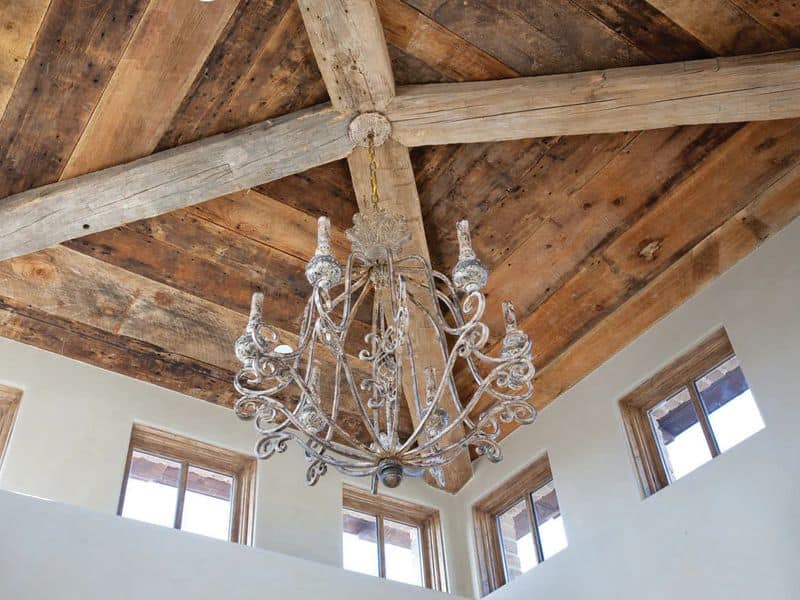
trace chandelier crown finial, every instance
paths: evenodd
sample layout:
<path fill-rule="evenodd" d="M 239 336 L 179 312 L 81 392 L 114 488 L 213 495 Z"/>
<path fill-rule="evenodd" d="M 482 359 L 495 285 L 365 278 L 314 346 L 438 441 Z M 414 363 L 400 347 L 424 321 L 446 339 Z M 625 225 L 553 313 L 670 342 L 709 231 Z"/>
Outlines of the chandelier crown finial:
<path fill-rule="evenodd" d="M 343 270 L 341 265 L 332 254 L 331 248 L 330 221 L 328 217 L 322 216 L 318 218 L 317 239 L 317 246 L 314 255 L 307 265 L 305 270 L 307 279 L 312 286 L 318 286 L 322 289 L 327 290 L 337 285 L 341 279 Z"/>
<path fill-rule="evenodd" d="M 469 293 L 483 289 L 488 279 L 488 270 L 482 261 L 478 258 L 472 247 L 470 235 L 469 224 L 468 220 L 462 220 L 457 223 L 456 228 L 459 247 L 459 259 L 452 271 L 453 282 L 459 290 Z"/>

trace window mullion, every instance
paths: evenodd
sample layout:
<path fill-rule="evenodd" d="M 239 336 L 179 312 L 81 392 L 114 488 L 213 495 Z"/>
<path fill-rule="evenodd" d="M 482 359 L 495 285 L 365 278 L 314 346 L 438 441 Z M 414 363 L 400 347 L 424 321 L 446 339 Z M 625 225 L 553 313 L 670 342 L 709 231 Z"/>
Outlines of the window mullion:
<path fill-rule="evenodd" d="M 379 577 L 386 578 L 386 563 L 385 548 L 384 529 L 383 516 L 380 514 L 376 515 L 377 523 L 377 537 L 378 557 Z"/>
<path fill-rule="evenodd" d="M 184 461 L 181 464 L 181 471 L 179 475 L 178 493 L 175 517 L 174 528 L 180 530 L 182 524 L 183 510 L 187 483 L 189 466 L 188 462 Z"/>
<path fill-rule="evenodd" d="M 708 414 L 701 400 L 694 381 L 691 381 L 687 386 L 688 391 L 692 399 L 700 423 L 710 450 L 712 457 L 717 457 L 720 453 L 719 447 L 710 425 Z"/>
<path fill-rule="evenodd" d="M 535 512 L 533 506 L 532 496 L 533 492 L 526 494 L 525 500 L 532 529 L 532 538 L 537 556 L 537 563 L 540 563 L 544 561 L 543 551 L 538 530 L 538 524 L 535 517 Z"/>

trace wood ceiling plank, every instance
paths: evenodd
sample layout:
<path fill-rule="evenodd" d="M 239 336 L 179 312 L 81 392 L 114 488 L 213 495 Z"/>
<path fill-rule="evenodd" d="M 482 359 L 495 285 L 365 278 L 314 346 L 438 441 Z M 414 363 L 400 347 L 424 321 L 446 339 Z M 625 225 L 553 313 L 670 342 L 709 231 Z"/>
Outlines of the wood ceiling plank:
<path fill-rule="evenodd" d="M 466 3 L 449 0 L 406 0 L 409 4 L 472 44 L 484 50 L 521 75 L 540 75 L 650 63 L 646 54 L 568 0 L 512 0 L 501 2 L 490 0 L 477 0 Z"/>
<path fill-rule="evenodd" d="M 673 62 L 677 60 L 687 60 L 705 58 L 709 57 L 709 51 L 695 38 L 645 0 L 569 0 L 582 9 L 646 54 L 656 62 Z"/>
<path fill-rule="evenodd" d="M 0 122 L 0 198 L 57 180 L 99 100 L 147 5 L 147 0 L 114 0 L 98 4 L 68 0 L 53 0 Z"/>
<path fill-rule="evenodd" d="M 704 0 L 700 2 L 693 0 L 647 0 L 650 4 L 692 35 L 718 56 L 729 56 L 773 51 L 792 47 L 784 42 L 731 0 Z"/>
<path fill-rule="evenodd" d="M 316 218 L 302 211 L 253 190 L 246 191 L 221 197 L 193 208 L 191 214 L 204 218 L 237 234 L 267 245 L 302 261 L 308 261 L 314 254 L 316 247 Z M 343 231 L 333 227 L 331 233 L 333 247 L 337 255 L 346 256 L 349 246 Z"/>
<path fill-rule="evenodd" d="M 169 239 L 158 239 L 146 233 L 134 231 L 132 226 L 114 229 L 64 243 L 68 248 L 207 301 L 245 315 L 249 314 L 252 293 L 259 288 L 264 294 L 269 310 L 270 324 L 287 332 L 299 332 L 302 311 L 298 309 L 306 304 L 311 289 L 305 277 L 305 262 L 244 238 L 240 241 L 261 247 L 260 255 L 255 258 L 259 273 L 249 265 L 245 268 L 221 264 L 214 259 L 211 239 L 203 243 L 203 251 L 194 254 L 179 246 L 192 246 L 191 240 L 202 232 L 208 232 L 214 225 L 209 222 L 196 219 L 200 226 L 187 241 L 180 238 L 188 232 L 174 223 L 168 227 Z M 362 347 L 357 344 L 369 331 L 369 326 L 363 321 L 355 320 L 347 349 L 355 356 Z M 157 237 L 165 233 L 162 218 L 162 227 L 155 232 Z M 231 245 L 231 236 L 229 231 L 227 245 Z M 154 232 L 151 227 L 143 230 Z"/>
<path fill-rule="evenodd" d="M 558 356 L 605 320 L 676 261 L 754 199 L 765 194 L 797 168 L 800 158 L 800 123 L 796 120 L 750 124 L 731 137 L 711 154 L 689 177 L 661 198 L 628 229 L 596 251 L 576 273 L 519 324 L 534 340 L 534 361 L 538 368 L 546 368 Z M 658 231 L 663 237 L 653 237 Z"/>
<path fill-rule="evenodd" d="M 793 0 L 733 0 L 735 4 L 766 28 L 787 47 L 800 47 L 800 4 Z"/>
<path fill-rule="evenodd" d="M 7 2 L 3 4 L 2 11 L 0 15 L 0 118 L 2 116 L 33 45 L 51 0 L 32 0 L 27 2 Z"/>
<path fill-rule="evenodd" d="M 347 134 L 347 121 L 336 110 L 323 106 L 251 126 L 230 134 L 223 134 L 159 153 L 128 163 L 5 198 L 0 207 L 0 260 L 36 250 L 95 231 L 100 231 L 188 206 L 298 172 L 345 157 L 352 147 Z"/>
<path fill-rule="evenodd" d="M 527 203 L 523 198 L 541 196 L 540 188 L 550 189 L 553 208 L 525 241 L 493 268 L 487 287 L 487 308 L 484 320 L 492 332 L 499 332 L 503 325 L 500 313 L 500 299 L 511 299 L 517 309 L 518 318 L 524 319 L 565 283 L 588 258 L 638 219 L 645 211 L 689 176 L 713 150 L 730 138 L 742 125 L 699 126 L 641 132 L 592 177 L 578 183 L 565 176 L 566 184 L 556 189 L 550 182 L 563 178 L 551 174 L 559 169 L 547 169 L 542 175 L 542 181 L 528 188 L 516 202 Z M 649 156 L 647 169 L 640 169 L 642 156 Z M 520 279 L 520 273 L 535 273 L 535 277 Z"/>
<path fill-rule="evenodd" d="M 481 142 L 538 137 L 640 130 L 682 125 L 790 118 L 800 116 L 800 50 L 769 54 L 638 67 L 502 81 L 435 84 L 400 88 L 387 113 L 393 124 L 393 137 L 408 146 L 435 144 Z"/>
<path fill-rule="evenodd" d="M 164 285 L 60 246 L 44 251 L 0 263 L 0 277 L 4 296 L 16 301 L 28 303 L 43 311 L 64 319 L 73 320 L 112 333 L 133 337 L 171 352 L 185 355 L 228 370 L 236 369 L 236 360 L 232 350 L 234 341 L 245 328 L 247 316 L 199 299 Z"/>
<path fill-rule="evenodd" d="M 535 345 L 535 364 L 545 366 L 568 346 L 596 325 L 683 254 L 785 175 L 800 158 L 800 124 L 796 121 L 781 122 L 752 124 L 734 135 L 708 157 L 703 164 L 670 193 L 662 197 L 639 219 L 590 259 L 588 263 L 527 317 L 519 324 L 531 335 Z"/>
<path fill-rule="evenodd" d="M 408 254 L 420 256 L 430 262 L 417 189 L 408 149 L 390 139 L 375 150 L 378 169 L 377 181 L 381 208 L 405 217 L 412 238 L 404 249 Z M 415 351 L 416 367 L 421 371 L 428 367 L 434 367 L 439 378 L 444 372 L 444 362 L 437 332 L 419 308 L 409 305 L 409 336 Z M 366 148 L 356 147 L 348 159 L 360 210 L 369 210 L 371 206 L 371 190 L 369 158 Z M 472 476 L 469 452 L 463 451 L 452 462 L 442 467 L 445 489 L 454 492 L 461 488 Z M 403 382 L 404 394 L 414 426 L 419 422 L 419 413 L 414 405 L 413 386 L 417 384 L 407 376 Z M 452 418 L 460 411 L 460 401 L 446 393 L 439 404 L 446 409 Z M 424 290 L 415 282 L 409 281 L 409 293 L 425 301 Z M 453 444 L 463 437 L 463 428 L 458 428 L 444 439 Z M 427 474 L 426 478 L 431 484 L 435 481 Z M 405 367 L 404 372 L 411 373 L 410 367 Z"/>
<path fill-rule="evenodd" d="M 223 132 L 218 123 L 222 113 L 231 108 L 231 113 L 239 113 L 229 106 L 239 86 L 252 84 L 246 74 L 253 69 L 254 57 L 274 38 L 274 31 L 285 12 L 293 4 L 294 0 L 265 1 L 261 0 L 241 0 L 239 7 L 229 20 L 216 45 L 205 62 L 171 124 L 158 146 L 159 151 Z M 240 114 L 243 121 L 238 126 L 245 126 L 253 122 L 246 122 L 247 114 Z M 266 73 L 265 80 L 270 76 Z"/>
<path fill-rule="evenodd" d="M 170 243 L 124 228 L 116 228 L 110 230 L 63 243 L 66 247 L 110 264 L 245 315 L 249 314 L 251 297 L 254 290 L 261 288 L 270 307 L 270 323 L 288 331 L 299 330 L 300 311 L 296 308 L 306 301 L 307 295 L 300 279 L 304 271 L 273 261 L 259 265 L 274 268 L 268 278 L 255 277 L 253 273 L 224 266 L 216 262 L 188 252 Z"/>
<path fill-rule="evenodd" d="M 352 219 L 357 210 L 357 204 L 348 169 L 346 160 L 341 160 L 260 186 L 256 186 L 253 190 L 280 201 L 294 208 L 305 212 L 315 217 L 328 216 L 334 227 L 344 230 L 352 226 Z"/>
<path fill-rule="evenodd" d="M 455 165 L 452 169 L 458 176 L 451 186 L 452 194 L 435 202 L 433 211 L 426 215 L 436 226 L 436 261 L 440 266 L 453 264 L 457 256 L 457 245 L 450 223 L 443 225 L 441 220 L 452 221 L 457 214 L 469 219 L 475 233 L 473 244 L 476 252 L 491 270 L 498 268 L 509 255 L 550 218 L 561 197 L 570 190 L 580 188 L 622 151 L 637 134 L 623 134 L 541 139 L 520 152 L 510 150 L 522 142 L 504 142 L 500 144 L 475 144 L 468 147 L 488 148 L 479 161 L 462 169 Z"/>
<path fill-rule="evenodd" d="M 407 4 L 402 0 L 378 0 L 377 5 L 382 25 L 388 42 L 429 66 L 453 81 L 492 79 L 515 77 L 519 74 L 488 53 L 468 42 L 427 16 Z"/>
<path fill-rule="evenodd" d="M 217 80 L 202 77 L 172 128 L 159 147 L 164 148 L 173 143 L 175 139 L 194 139 L 236 129 L 260 121 L 312 106 L 325 101 L 327 96 L 324 84 L 314 61 L 311 47 L 296 3 L 282 1 L 275 4 L 284 7 L 282 14 L 274 15 L 274 8 L 255 25 L 264 31 L 261 37 L 254 37 L 252 46 L 242 46 L 239 36 L 239 26 L 233 31 L 232 48 L 227 42 L 218 46 L 218 51 L 210 57 L 205 69 L 216 73 L 215 67 L 221 63 L 226 67 Z M 231 55 L 240 57 L 242 64 L 230 64 Z M 263 8 L 258 15 L 254 18 L 262 18 Z"/>
<path fill-rule="evenodd" d="M 148 5 L 107 86 L 61 176 L 66 179 L 146 156 L 154 150 L 236 6 L 239 0 L 218 0 L 212 3 L 177 0 L 159 0 Z"/>
<path fill-rule="evenodd" d="M 315 56 L 333 106 L 344 112 L 384 111 L 394 92 L 395 84 L 383 30 L 374 0 L 298 0 L 302 16 L 311 41 Z"/>
<path fill-rule="evenodd" d="M 233 372 L 177 354 L 167 352 L 157 346 L 129 337 L 116 334 L 72 320 L 58 317 L 33 307 L 27 303 L 14 301 L 0 296 L 0 335 L 95 366 L 224 406 L 232 406 L 237 396 L 231 384 Z"/>
<path fill-rule="evenodd" d="M 765 190 L 747 206 L 676 261 L 640 291 L 538 373 L 536 380 L 537 390 L 534 401 L 541 409 L 578 382 L 654 324 L 763 243 L 770 236 L 778 232 L 800 214 L 800 163 Z M 504 436 L 512 429 L 506 428 Z"/>

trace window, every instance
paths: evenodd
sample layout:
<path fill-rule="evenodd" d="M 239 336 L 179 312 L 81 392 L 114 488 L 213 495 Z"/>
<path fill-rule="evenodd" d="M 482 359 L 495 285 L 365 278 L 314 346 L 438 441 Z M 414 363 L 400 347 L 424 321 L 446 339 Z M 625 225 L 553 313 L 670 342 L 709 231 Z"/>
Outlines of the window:
<path fill-rule="evenodd" d="M 21 396 L 21 391 L 10 387 L 0 385 L 0 466 L 2 464 L 5 453 L 11 434 L 14 424 Z"/>
<path fill-rule="evenodd" d="M 640 386 L 620 402 L 626 429 L 644 495 L 648 496 L 689 473 L 763 428 L 764 423 L 738 360 L 724 330 L 720 330 L 691 351 L 674 362 Z"/>
<path fill-rule="evenodd" d="M 546 455 L 472 507 L 482 584 L 482 595 L 486 595 L 567 547 L 566 534 L 547 456 Z"/>
<path fill-rule="evenodd" d="M 348 486 L 343 487 L 343 567 L 349 570 L 446 592 L 440 523 L 437 510 L 381 495 L 376 495 Z"/>
<path fill-rule="evenodd" d="M 249 543 L 255 470 L 255 460 L 248 456 L 169 433 L 138 425 L 134 425 L 118 512 L 121 516 L 239 543 Z"/>

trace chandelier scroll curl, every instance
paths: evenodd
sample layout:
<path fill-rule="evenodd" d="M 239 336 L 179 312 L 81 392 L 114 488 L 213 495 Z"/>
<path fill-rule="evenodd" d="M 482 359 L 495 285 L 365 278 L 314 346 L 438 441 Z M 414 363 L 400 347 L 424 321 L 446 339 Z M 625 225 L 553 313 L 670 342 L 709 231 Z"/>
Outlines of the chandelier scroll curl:
<path fill-rule="evenodd" d="M 305 481 L 312 486 L 332 467 L 346 476 L 371 477 L 374 492 L 379 481 L 393 488 L 406 476 L 420 476 L 429 471 L 441 485 L 444 467 L 471 446 L 494 463 L 503 457 L 497 441 L 503 423 L 528 424 L 534 422 L 532 345 L 528 336 L 518 328 L 512 304 L 503 303 L 505 331 L 499 353 L 487 352 L 491 332 L 482 320 L 487 303 L 482 291 L 489 273 L 472 248 L 467 220 L 458 222 L 459 257 L 450 278 L 432 269 L 425 258 L 402 251 L 410 236 L 403 218 L 382 209 L 378 203 L 374 149 L 370 146 L 373 199 L 371 208 L 354 216 L 354 226 L 346 232 L 353 248 L 344 265 L 332 254 L 329 219 L 319 218 L 317 248 L 305 271 L 312 290 L 303 312 L 299 333 L 295 339 L 282 339 L 276 330 L 264 323 L 263 293 L 253 293 L 250 317 L 244 334 L 235 342 L 235 353 L 242 365 L 233 382 L 239 397 L 234 409 L 239 417 L 254 420 L 258 438 L 256 456 L 265 459 L 287 450 L 289 440 L 300 445 L 308 462 Z M 424 364 L 430 355 L 430 345 L 421 353 L 412 328 L 423 326 L 434 333 L 435 364 Z M 467 398 L 459 396 L 453 376 L 460 364 L 473 381 L 474 389 Z M 401 406 L 414 412 L 412 433 L 401 432 Z M 474 418 L 477 406 L 489 406 Z M 363 321 L 368 321 L 368 332 L 363 335 Z"/>

